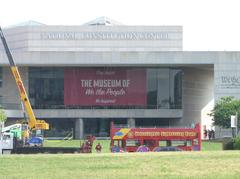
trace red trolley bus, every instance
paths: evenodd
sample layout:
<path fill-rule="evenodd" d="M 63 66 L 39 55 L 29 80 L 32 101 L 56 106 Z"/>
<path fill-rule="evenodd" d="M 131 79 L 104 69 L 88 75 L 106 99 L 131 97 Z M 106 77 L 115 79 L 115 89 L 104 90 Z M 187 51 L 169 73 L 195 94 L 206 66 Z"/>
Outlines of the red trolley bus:
<path fill-rule="evenodd" d="M 141 152 L 156 151 L 154 152 L 163 151 L 195 151 L 201 150 L 201 137 L 200 124 L 196 124 L 194 128 L 127 128 L 115 127 L 112 122 L 111 129 L 111 152 Z"/>

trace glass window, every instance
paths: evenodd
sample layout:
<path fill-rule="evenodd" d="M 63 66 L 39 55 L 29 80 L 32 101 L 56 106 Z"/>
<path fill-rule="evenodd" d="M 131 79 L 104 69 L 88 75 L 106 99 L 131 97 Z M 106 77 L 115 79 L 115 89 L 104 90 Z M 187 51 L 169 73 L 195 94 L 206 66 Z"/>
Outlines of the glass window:
<path fill-rule="evenodd" d="M 166 68 L 147 68 L 147 108 L 152 108 L 157 109 L 155 108 L 164 109 L 181 109 L 182 105 L 182 70 L 178 69 Z"/>
<path fill-rule="evenodd" d="M 126 146 L 130 146 L 128 147 L 133 146 L 140 146 L 141 144 L 142 143 L 138 140 L 126 140 Z"/>
<path fill-rule="evenodd" d="M 172 142 L 172 146 L 176 146 L 174 147 L 181 146 L 191 146 L 192 144 L 190 140 L 173 140 Z"/>
<path fill-rule="evenodd" d="M 169 109 L 169 69 L 167 68 L 165 69 L 158 69 L 157 76 L 158 91 L 157 98 L 158 103 L 156 104 L 158 104 L 158 108 L 165 109 Z"/>
<path fill-rule="evenodd" d="M 3 98 L 4 97 L 0 96 L 0 104 L 2 107 L 3 103 Z"/>
<path fill-rule="evenodd" d="M 163 147 L 168 146 L 192 146 L 192 141 L 190 140 L 170 140 L 172 141 L 168 140 L 167 141 L 165 140 L 163 141 L 159 141 L 159 146 Z"/>
<path fill-rule="evenodd" d="M 199 145 L 198 139 L 194 139 L 194 145 Z"/>
<path fill-rule="evenodd" d="M 114 141 L 113 145 L 116 146 L 121 147 L 122 149 L 123 145 L 123 141 L 121 140 L 114 140 Z"/>
<path fill-rule="evenodd" d="M 170 72 L 170 89 L 170 108 L 177 109 L 181 109 L 182 107 L 182 71 L 178 69 L 171 69 Z"/>
<path fill-rule="evenodd" d="M 160 147 L 164 147 L 167 146 L 167 141 L 165 140 L 163 141 L 159 141 L 159 145 Z"/>
<path fill-rule="evenodd" d="M 57 106 L 63 105 L 63 99 L 64 81 L 64 77 L 63 69 L 61 68 L 49 68 L 37 67 L 38 68 L 31 67 L 33 68 L 29 68 L 29 94 L 31 103 L 33 107 L 34 108 L 38 108 L 42 109 L 49 108 L 53 108 Z"/>
<path fill-rule="evenodd" d="M 153 69 L 149 68 L 151 69 L 147 69 L 147 108 L 156 108 L 157 104 L 157 89 L 158 85 L 157 80 L 157 69 Z"/>
<path fill-rule="evenodd" d="M 3 69 L 4 68 L 0 67 L 0 87 L 2 87 L 3 79 Z"/>
<path fill-rule="evenodd" d="M 118 106 L 117 104 L 109 105 L 98 105 L 98 101 L 107 101 L 107 97 L 101 96 L 99 91 L 94 92 L 95 96 L 93 95 L 97 102 L 89 102 L 88 97 L 84 100 L 90 104 L 83 103 L 79 103 L 79 99 L 83 100 L 84 94 L 77 96 L 74 94 L 79 94 L 78 82 L 79 78 L 74 79 L 70 78 L 71 85 L 67 90 L 65 84 L 67 76 L 65 72 L 69 69 L 69 74 L 74 74 L 71 68 L 49 67 L 29 67 L 29 95 L 32 106 L 37 109 L 60 108 L 72 108 L 76 109 L 81 108 L 87 109 L 91 108 L 104 109 L 126 109 L 131 108 L 164 109 L 182 109 L 182 70 L 173 68 L 120 68 L 114 71 L 120 73 L 121 80 L 129 78 L 133 80 L 131 84 L 138 80 L 139 84 L 135 84 L 135 86 L 141 86 L 138 79 L 140 78 L 146 80 L 144 83 L 147 90 L 140 90 L 143 88 L 131 88 L 133 94 L 132 96 L 143 93 L 146 94 L 146 102 L 136 102 L 140 105 L 134 105 L 136 98 L 123 98 L 126 91 L 115 88 L 115 91 L 110 89 L 109 94 L 119 95 L 117 97 L 121 101 Z M 98 79 L 96 75 L 92 75 L 93 77 L 88 79 L 90 75 L 86 76 L 86 73 L 98 69 L 96 72 L 104 72 L 109 75 L 112 69 L 116 69 L 116 67 L 110 68 L 81 68 L 85 70 L 79 70 L 79 68 L 74 68 L 81 72 L 79 76 L 81 77 L 85 75 L 86 81 L 94 81 L 91 79 Z M 67 93 L 72 96 L 71 101 L 77 101 L 76 104 L 67 103 L 64 106 L 64 97 Z M 0 87 L 2 83 L 1 79 L 2 75 L 2 68 L 0 68 Z M 90 87 L 86 92 L 92 92 Z M 140 75 L 136 79 L 136 73 Z M 98 92 L 98 98 L 95 97 Z M 109 77 L 110 80 L 113 77 Z"/>
<path fill-rule="evenodd" d="M 146 145 L 148 147 L 154 147 L 156 142 L 155 140 L 144 140 L 144 145 Z"/>

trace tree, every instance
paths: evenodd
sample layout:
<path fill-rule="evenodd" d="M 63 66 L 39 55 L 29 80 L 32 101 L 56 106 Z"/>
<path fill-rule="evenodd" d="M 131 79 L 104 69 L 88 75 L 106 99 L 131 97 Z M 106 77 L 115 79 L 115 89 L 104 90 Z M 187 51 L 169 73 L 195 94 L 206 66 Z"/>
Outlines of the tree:
<path fill-rule="evenodd" d="M 229 96 L 227 97 L 223 97 L 215 104 L 214 108 L 209 115 L 213 117 L 214 125 L 221 126 L 219 127 L 226 128 L 230 128 L 231 126 L 231 119 L 230 121 L 231 115 L 236 115 L 236 111 L 239 115 L 240 113 L 240 100 L 234 98 L 234 97 Z M 238 127 L 239 125 L 239 121 L 240 117 L 238 117 Z"/>
<path fill-rule="evenodd" d="M 6 121 L 7 117 L 7 116 L 3 108 L 0 106 L 0 128 L 1 128 L 3 123 Z"/>

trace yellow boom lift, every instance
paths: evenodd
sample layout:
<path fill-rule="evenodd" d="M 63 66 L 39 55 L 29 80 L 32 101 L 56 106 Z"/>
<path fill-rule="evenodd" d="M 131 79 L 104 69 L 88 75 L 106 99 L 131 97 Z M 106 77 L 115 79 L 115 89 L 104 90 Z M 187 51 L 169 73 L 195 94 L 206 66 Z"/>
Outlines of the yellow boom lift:
<path fill-rule="evenodd" d="M 23 104 L 26 112 L 28 116 L 28 126 L 30 130 L 48 130 L 50 125 L 43 120 L 37 120 L 33 111 L 27 94 L 17 66 L 16 65 L 14 61 L 11 53 L 8 46 L 2 30 L 0 26 L 0 34 L 3 45 L 9 62 L 11 70 L 12 73 L 16 82 L 19 92 L 21 101 Z"/>

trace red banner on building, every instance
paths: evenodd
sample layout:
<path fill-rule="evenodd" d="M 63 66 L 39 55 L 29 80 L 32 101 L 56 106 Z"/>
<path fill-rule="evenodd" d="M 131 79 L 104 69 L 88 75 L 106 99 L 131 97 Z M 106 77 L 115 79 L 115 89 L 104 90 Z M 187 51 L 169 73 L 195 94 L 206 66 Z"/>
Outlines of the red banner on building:
<path fill-rule="evenodd" d="M 67 105 L 93 106 L 117 106 L 115 105 L 124 106 L 138 105 L 142 106 L 146 105 L 146 70 L 138 68 L 74 68 L 66 68 L 64 75 L 64 104 Z"/>

